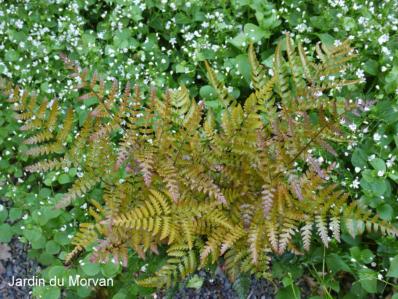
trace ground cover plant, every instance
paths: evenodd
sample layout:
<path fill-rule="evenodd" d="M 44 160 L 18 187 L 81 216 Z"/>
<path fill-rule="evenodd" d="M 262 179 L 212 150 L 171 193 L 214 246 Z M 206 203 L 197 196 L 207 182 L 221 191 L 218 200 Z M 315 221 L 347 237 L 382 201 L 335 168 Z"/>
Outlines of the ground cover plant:
<path fill-rule="evenodd" d="M 277 284 L 277 298 L 299 298 L 304 281 L 312 296 L 327 298 L 373 298 L 377 296 L 394 296 L 396 291 L 398 243 L 395 236 L 397 211 L 396 173 L 397 121 L 397 12 L 397 1 L 294 1 L 272 2 L 250 0 L 217 2 L 189 1 L 27 1 L 2 3 L 0 14 L 0 66 L 6 92 L 1 101 L 1 200 L 9 201 L 0 208 L 0 241 L 5 244 L 14 236 L 31 245 L 30 256 L 41 264 L 41 277 L 80 275 L 84 277 L 114 277 L 114 288 L 71 287 L 64 290 L 54 287 L 35 287 L 34 296 L 55 299 L 63 292 L 71 298 L 93 295 L 119 298 L 151 295 L 155 290 L 144 286 L 175 285 L 184 276 L 194 284 L 197 277 L 189 274 L 198 266 L 211 264 L 209 271 L 219 264 L 235 281 L 235 288 L 242 297 L 248 294 L 247 283 L 250 272 L 266 277 Z M 343 73 L 319 75 L 312 63 L 322 63 L 336 49 L 349 49 L 348 41 L 356 51 Z M 25 92 L 28 113 L 16 120 L 10 112 L 14 107 L 6 101 L 11 93 L 19 103 Z M 197 209 L 184 210 L 184 202 L 200 197 Z M 300 106 L 295 102 L 299 96 L 305 96 L 313 106 Z M 176 246 L 170 239 L 173 234 L 186 236 Z M 329 192 L 341 201 L 321 201 Z M 215 212 L 202 219 L 202 210 L 211 207 Z M 173 132 L 173 138 L 162 140 L 160 132 Z M 52 146 L 34 147 L 36 143 L 53 140 Z M 129 144 L 137 129 L 141 136 L 136 143 Z M 182 221 L 186 215 L 197 220 L 196 225 Z M 293 39 L 289 47 L 283 34 L 286 30 Z M 313 142 L 301 153 L 297 149 L 307 141 Z M 310 134 L 327 124 L 313 141 Z M 139 194 L 135 199 L 123 199 L 122 194 Z M 122 106 L 130 98 L 137 106 Z M 246 177 L 251 177 L 248 184 L 237 184 Z M 162 231 L 169 216 L 174 221 Z M 318 39 L 323 42 L 316 52 L 315 46 Z M 41 135 L 31 130 L 42 126 Z M 303 49 L 293 51 L 301 40 Z M 140 231 L 132 239 L 129 231 Z M 338 81 L 340 76 L 353 82 Z M 314 198 L 309 209 L 307 198 Z M 178 91 L 167 89 L 186 86 Z M 314 179 L 323 189 L 316 189 Z M 103 89 L 104 101 L 98 96 Z M 131 157 L 132 148 L 138 151 Z"/>

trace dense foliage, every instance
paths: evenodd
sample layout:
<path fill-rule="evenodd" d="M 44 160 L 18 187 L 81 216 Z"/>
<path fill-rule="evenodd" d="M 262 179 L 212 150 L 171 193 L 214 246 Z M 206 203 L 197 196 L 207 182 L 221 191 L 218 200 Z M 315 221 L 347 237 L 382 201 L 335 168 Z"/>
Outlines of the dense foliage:
<path fill-rule="evenodd" d="M 246 0 L 224 1 L 2 1 L 0 12 L 0 71 L 17 89 L 8 89 L 17 101 L 24 97 L 26 111 L 17 122 L 13 117 L 10 104 L 2 96 L 0 116 L 0 196 L 12 203 L 12 208 L 0 207 L 0 242 L 7 243 L 14 235 L 31 245 L 30 255 L 43 266 L 42 276 L 48 279 L 54 276 L 115 277 L 115 288 L 91 290 L 83 287 L 69 287 L 67 297 L 88 297 L 93 291 L 106 297 L 126 298 L 149 295 L 154 291 L 135 284 L 132 277 L 159 284 L 177 283 L 179 279 L 167 280 L 169 272 L 158 268 L 164 263 L 173 269 L 176 259 L 186 267 L 177 276 L 186 276 L 199 265 L 211 264 L 222 254 L 219 264 L 240 265 L 229 252 L 239 252 L 244 270 L 265 276 L 279 284 L 278 298 L 293 298 L 299 294 L 298 281 L 308 281 L 313 294 L 323 297 L 367 298 L 371 296 L 392 296 L 397 289 L 398 243 L 394 235 L 398 214 L 397 185 L 398 108 L 396 99 L 398 87 L 397 56 L 397 1 L 266 1 Z M 317 75 L 313 63 L 323 64 L 332 49 L 348 49 L 346 39 L 359 53 L 340 76 L 360 82 L 343 87 L 327 85 L 340 79 L 333 74 Z M 232 268 L 229 272 L 241 294 L 245 293 L 245 274 Z M 47 298 L 58 298 L 60 288 L 36 287 L 33 294 Z M 303 50 L 292 51 L 281 34 L 284 30 L 303 44 Z M 157 225 L 163 226 L 167 210 L 175 216 L 172 229 L 156 232 Z M 202 209 L 210 210 L 216 214 L 193 224 L 180 220 L 186 218 L 201 219 Z M 197 209 L 184 209 L 185 198 L 200 198 Z M 173 229 L 185 246 L 177 247 L 170 239 Z M 299 95 L 312 99 L 307 106 L 293 102 Z M 152 215 L 147 221 L 135 222 L 130 218 L 141 217 L 137 213 Z M 372 232 L 357 236 L 366 227 L 377 231 L 377 222 L 383 234 Z M 136 240 L 125 235 L 128 230 L 141 230 Z M 324 44 L 313 57 L 314 45 L 319 39 Z M 167 141 L 160 138 L 162 132 L 174 132 Z M 142 137 L 130 145 L 136 129 Z M 304 51 L 308 59 L 309 71 L 302 62 Z M 89 243 L 98 239 L 95 255 Z M 272 267 L 265 269 L 265 263 L 272 255 Z M 44 141 L 51 141 L 51 146 L 33 146 Z M 64 64 L 76 74 L 70 78 Z M 157 280 L 144 280 L 157 272 Z M 186 85 L 178 91 L 160 92 Z M 122 105 L 131 99 L 137 106 Z M 123 194 L 132 194 L 134 198 L 123 199 Z M 53 209 L 57 203 L 67 209 Z M 321 134 L 312 140 L 318 129 L 322 129 Z M 43 128 L 39 135 L 31 129 Z M 69 257 L 71 266 L 62 265 Z M 306 245 L 312 234 L 312 247 Z M 109 247 L 121 241 L 122 247 Z M 340 116 L 336 118 L 333 101 Z M 316 189 L 315 182 L 325 189 Z M 158 88 L 151 92 L 150 84 Z"/>

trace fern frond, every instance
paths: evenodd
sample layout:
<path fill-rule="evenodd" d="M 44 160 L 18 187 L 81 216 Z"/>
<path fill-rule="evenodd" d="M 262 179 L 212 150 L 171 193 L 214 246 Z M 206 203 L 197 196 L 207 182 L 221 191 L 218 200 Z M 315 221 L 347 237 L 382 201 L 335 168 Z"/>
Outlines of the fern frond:
<path fill-rule="evenodd" d="M 98 183 L 100 182 L 100 178 L 98 177 L 91 176 L 87 174 L 75 181 L 72 186 L 62 198 L 56 205 L 56 208 L 61 209 L 59 208 L 64 208 L 68 206 L 76 199 L 83 196 L 89 191 Z"/>
<path fill-rule="evenodd" d="M 137 281 L 139 285 L 147 287 L 153 287 L 157 288 L 166 287 L 168 288 L 172 286 L 179 280 L 184 278 L 195 271 L 197 267 L 197 259 L 196 255 L 194 251 L 185 251 L 187 252 L 176 254 L 178 255 L 169 252 L 169 255 L 173 255 L 177 257 L 169 258 L 166 263 L 160 270 L 156 272 L 154 277 L 152 277 Z"/>
<path fill-rule="evenodd" d="M 67 168 L 69 168 L 72 162 L 65 158 L 64 158 L 59 159 L 47 160 L 40 161 L 36 163 L 26 167 L 25 170 L 29 172 L 44 172 L 62 169 Z"/>
<path fill-rule="evenodd" d="M 251 67 L 251 78 L 253 86 L 256 90 L 261 90 L 264 86 L 266 83 L 268 78 L 267 77 L 266 72 L 264 66 L 261 65 L 257 59 L 257 57 L 254 48 L 253 43 L 250 43 L 248 53 L 249 62 Z"/>
<path fill-rule="evenodd" d="M 314 225 L 313 220 L 309 218 L 306 219 L 305 224 L 301 229 L 301 234 L 303 242 L 303 248 L 307 251 L 309 251 L 311 242 L 313 225 Z"/>
<path fill-rule="evenodd" d="M 262 201 L 264 217 L 267 217 L 272 208 L 273 204 L 275 189 L 267 184 L 264 184 L 262 187 Z"/>
<path fill-rule="evenodd" d="M 328 247 L 329 241 L 329 240 L 326 217 L 323 215 L 316 215 L 315 217 L 315 221 L 318 231 L 318 233 L 325 247 Z"/>
<path fill-rule="evenodd" d="M 42 131 L 44 132 L 40 132 L 35 135 L 31 137 L 30 137 L 24 141 L 24 144 L 32 145 L 45 142 L 48 141 L 53 138 L 53 133 L 49 131 Z"/>

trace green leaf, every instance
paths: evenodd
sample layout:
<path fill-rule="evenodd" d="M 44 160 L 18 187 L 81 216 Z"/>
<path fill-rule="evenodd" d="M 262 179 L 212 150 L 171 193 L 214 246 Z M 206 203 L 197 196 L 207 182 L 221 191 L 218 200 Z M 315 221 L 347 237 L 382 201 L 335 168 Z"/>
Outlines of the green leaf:
<path fill-rule="evenodd" d="M 126 294 L 122 291 L 120 291 L 111 298 L 113 299 L 126 299 L 128 298 Z"/>
<path fill-rule="evenodd" d="M 40 192 L 39 193 L 39 198 L 42 199 L 47 199 L 51 196 L 52 192 L 51 189 L 47 188 L 41 188 Z"/>
<path fill-rule="evenodd" d="M 68 234 L 67 232 L 57 231 L 54 235 L 54 239 L 57 243 L 61 245 L 65 245 L 70 244 L 71 240 L 68 238 Z"/>
<path fill-rule="evenodd" d="M 10 225 L 6 223 L 2 224 L 0 224 L 0 242 L 7 243 L 11 240 L 13 235 L 13 231 Z"/>
<path fill-rule="evenodd" d="M 375 256 L 372 252 L 372 251 L 368 249 L 365 249 L 361 251 L 361 258 L 362 262 L 363 262 L 367 264 L 371 263 L 373 260 Z"/>
<path fill-rule="evenodd" d="M 2 205 L 0 203 L 0 223 L 4 222 L 7 218 L 8 216 L 8 212 L 6 208 Z"/>
<path fill-rule="evenodd" d="M 58 182 L 61 184 L 66 184 L 71 182 L 71 180 L 68 174 L 61 174 L 58 178 Z"/>
<path fill-rule="evenodd" d="M 18 208 L 11 208 L 9 212 L 9 217 L 11 221 L 14 221 L 18 219 L 22 216 L 22 210 Z"/>
<path fill-rule="evenodd" d="M 240 49 L 245 48 L 246 48 L 248 44 L 247 41 L 247 37 L 245 33 L 242 32 L 238 34 L 238 35 L 228 41 L 231 43 L 231 44 Z"/>
<path fill-rule="evenodd" d="M 363 289 L 369 293 L 376 293 L 377 291 L 377 272 L 367 268 L 363 268 L 365 269 L 360 269 L 358 273 L 359 275 L 359 281 Z"/>
<path fill-rule="evenodd" d="M 41 236 L 36 240 L 32 240 L 31 243 L 33 249 L 40 249 L 45 248 L 46 240 L 44 236 L 43 235 L 39 235 Z"/>
<path fill-rule="evenodd" d="M 394 93 L 398 86 L 398 65 L 394 65 L 394 66 L 390 72 L 389 72 L 385 78 L 385 81 L 384 90 L 389 93 Z"/>
<path fill-rule="evenodd" d="M 271 35 L 267 32 L 266 32 L 259 27 L 253 24 L 249 23 L 244 25 L 244 33 L 245 33 L 247 38 L 253 42 L 255 43 L 259 41 L 264 38 L 268 37 Z"/>
<path fill-rule="evenodd" d="M 53 254 L 51 255 L 57 254 L 60 250 L 60 246 L 55 241 L 51 240 L 46 243 L 45 249 L 48 254 Z"/>
<path fill-rule="evenodd" d="M 385 160 L 383 160 L 379 158 L 375 158 L 370 161 L 371 166 L 372 165 L 374 169 L 378 171 L 382 171 L 384 173 L 386 170 L 386 165 L 384 161 Z"/>
<path fill-rule="evenodd" d="M 363 168 L 367 165 L 367 155 L 362 149 L 357 147 L 354 151 L 351 158 L 351 163 L 352 163 L 354 167 L 358 167 Z"/>
<path fill-rule="evenodd" d="M 55 286 L 50 286 L 52 287 L 47 287 L 45 291 L 41 294 L 43 294 L 42 298 L 51 299 L 55 299 L 60 298 L 61 294 L 60 288 Z"/>
<path fill-rule="evenodd" d="M 57 260 L 53 255 L 46 252 L 42 252 L 39 257 L 37 261 L 43 265 L 48 266 L 54 264 L 56 261 Z"/>
<path fill-rule="evenodd" d="M 89 288 L 84 286 L 80 286 L 78 287 L 77 288 L 77 295 L 81 298 L 85 298 L 89 297 L 90 293 L 91 295 L 92 290 Z"/>
<path fill-rule="evenodd" d="M 247 54 L 240 54 L 242 55 L 238 55 L 234 60 L 234 64 L 237 65 L 239 71 L 243 76 L 245 79 L 247 83 L 249 83 L 251 79 L 251 69 L 249 61 L 248 56 Z"/>
<path fill-rule="evenodd" d="M 294 284 L 294 281 L 291 276 L 287 276 L 283 278 L 282 281 L 283 286 L 286 287 Z"/>
<path fill-rule="evenodd" d="M 191 279 L 189 279 L 186 285 L 187 288 L 200 289 L 203 284 L 204 280 L 203 278 L 198 275 L 194 275 Z"/>
<path fill-rule="evenodd" d="M 238 294 L 239 298 L 247 298 L 250 291 L 251 285 L 251 281 L 250 276 L 246 274 L 240 273 L 238 277 L 234 283 L 233 282 L 233 287 L 237 294 Z"/>
<path fill-rule="evenodd" d="M 276 299 L 300 299 L 301 297 L 300 289 L 297 286 L 293 285 L 289 285 L 289 286 L 279 289 L 276 295 Z"/>
<path fill-rule="evenodd" d="M 115 265 L 114 263 L 110 262 L 107 263 L 102 265 L 101 266 L 101 270 L 102 274 L 106 277 L 112 277 L 116 275 L 119 270 L 119 265 Z"/>
<path fill-rule="evenodd" d="M 61 292 L 59 288 L 54 286 L 39 286 L 34 288 L 33 293 L 35 298 L 58 299 L 59 297 L 60 299 Z"/>
<path fill-rule="evenodd" d="M 325 33 L 320 33 L 322 34 L 316 34 L 320 39 L 322 43 L 326 45 L 327 46 L 332 46 L 335 40 L 335 38 L 329 34 Z"/>
<path fill-rule="evenodd" d="M 18 52 L 12 49 L 10 50 L 8 50 L 5 55 L 5 60 L 9 62 L 14 62 L 18 60 L 20 56 L 19 56 Z"/>
<path fill-rule="evenodd" d="M 366 191 L 371 193 L 374 195 L 379 196 L 383 195 L 386 191 L 388 187 L 388 183 L 386 179 L 378 177 L 375 176 L 374 171 L 368 170 L 366 170 L 362 172 L 362 178 L 360 182 L 361 187 Z"/>
<path fill-rule="evenodd" d="M 378 65 L 377 61 L 373 60 L 374 59 L 370 59 L 365 62 L 364 69 L 365 72 L 371 75 L 376 76 L 378 72 Z"/>
<path fill-rule="evenodd" d="M 24 230 L 24 233 L 23 233 L 27 240 L 31 242 L 36 241 L 40 239 L 42 235 L 40 230 L 36 228 L 32 228 L 34 229 L 30 229 Z"/>
<path fill-rule="evenodd" d="M 377 208 L 377 211 L 380 216 L 383 220 L 388 220 L 388 221 L 392 219 L 394 214 L 394 211 L 390 204 L 383 204 Z"/>
<path fill-rule="evenodd" d="M 129 45 L 129 40 L 131 37 L 131 31 L 127 29 L 123 29 L 125 30 L 117 31 L 116 30 L 114 37 L 113 42 L 114 40 L 114 45 L 118 48 L 127 48 Z"/>
<path fill-rule="evenodd" d="M 99 264 L 89 263 L 91 262 L 86 261 L 82 267 L 81 267 L 84 273 L 89 276 L 93 276 L 99 273 L 101 269 Z"/>
<path fill-rule="evenodd" d="M 55 278 L 62 278 L 68 275 L 67 268 L 66 268 L 63 266 L 52 266 L 50 267 L 49 267 L 47 272 L 47 277 L 48 279 Z"/>
<path fill-rule="evenodd" d="M 138 6 L 134 5 L 129 5 L 127 6 L 128 7 L 124 6 L 130 13 L 132 19 L 136 22 L 137 22 L 143 19 L 142 15 L 142 11 L 141 10 Z"/>
<path fill-rule="evenodd" d="M 338 254 L 332 253 L 326 257 L 326 262 L 329 269 L 334 273 L 336 273 L 340 271 L 348 272 L 352 272 L 350 268 Z"/>
<path fill-rule="evenodd" d="M 389 272 L 388 270 L 387 276 L 390 277 L 398 278 L 398 255 L 394 257 L 391 262 L 390 265 Z"/>
<path fill-rule="evenodd" d="M 209 85 L 204 85 L 206 86 L 202 86 L 199 91 L 200 96 L 203 100 L 207 100 L 214 99 L 216 98 L 217 94 L 213 87 Z"/>

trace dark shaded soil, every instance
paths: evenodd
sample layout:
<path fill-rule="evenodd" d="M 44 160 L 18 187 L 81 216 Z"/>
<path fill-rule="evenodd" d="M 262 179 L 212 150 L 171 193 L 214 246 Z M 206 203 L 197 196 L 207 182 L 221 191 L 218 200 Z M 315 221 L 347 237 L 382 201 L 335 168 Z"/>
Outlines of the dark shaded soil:
<path fill-rule="evenodd" d="M 39 270 L 38 265 L 27 257 L 28 245 L 20 242 L 17 238 L 13 238 L 8 244 L 4 244 L 0 243 L 0 299 L 19 299 L 32 298 L 31 293 L 32 287 L 27 286 L 23 287 L 9 286 L 7 283 L 12 282 L 12 277 L 19 278 L 28 278 L 33 277 L 38 270 Z M 0 201 L 0 204 L 7 206 L 8 202 Z"/>
<path fill-rule="evenodd" d="M 275 290 L 272 284 L 265 280 L 258 280 L 254 278 L 249 278 L 248 283 L 248 288 L 247 293 L 243 296 L 239 296 L 235 288 L 227 278 L 222 271 L 218 270 L 213 276 L 207 272 L 201 271 L 197 273 L 198 276 L 204 279 L 203 284 L 200 288 L 196 289 L 187 287 L 186 283 L 177 291 L 172 294 L 169 291 L 167 295 L 163 293 L 158 294 L 158 298 L 188 299 L 236 299 L 240 298 L 255 299 L 271 299 L 276 298 L 274 294 Z"/>

